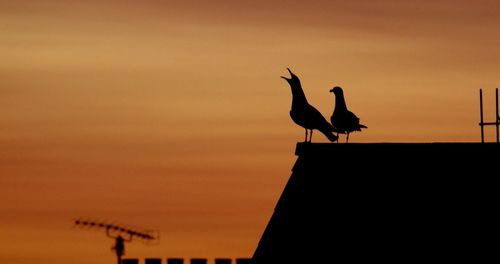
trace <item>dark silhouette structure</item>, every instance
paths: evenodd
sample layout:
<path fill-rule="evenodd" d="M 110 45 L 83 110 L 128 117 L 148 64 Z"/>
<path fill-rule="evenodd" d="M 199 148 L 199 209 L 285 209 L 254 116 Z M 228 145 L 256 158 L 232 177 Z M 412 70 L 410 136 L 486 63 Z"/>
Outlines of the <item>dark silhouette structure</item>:
<path fill-rule="evenodd" d="M 238 258 L 235 260 L 236 264 L 251 264 L 253 263 L 252 260 L 253 259 L 243 258 Z"/>
<path fill-rule="evenodd" d="M 105 230 L 108 237 L 115 239 L 115 243 L 112 248 L 117 256 L 117 263 L 122 264 L 122 258 L 125 253 L 125 242 L 130 242 L 135 237 L 147 243 L 151 242 L 155 242 L 159 241 L 159 232 L 152 230 L 146 230 L 140 231 L 136 229 L 128 228 L 121 226 L 95 221 L 82 219 L 78 219 L 74 221 L 74 225 L 90 228 L 106 229 Z M 134 261 L 134 259 L 129 259 L 126 261 Z"/>
<path fill-rule="evenodd" d="M 215 264 L 230 264 L 232 263 L 232 259 L 226 258 L 216 258 L 214 261 Z"/>
<path fill-rule="evenodd" d="M 128 242 L 132 241 L 132 237 L 131 236 L 126 240 L 120 235 L 115 236 L 110 233 L 109 229 L 106 230 L 106 235 L 111 238 L 113 238 L 115 239 L 115 243 L 113 247 L 111 248 L 116 252 L 118 264 L 121 264 L 121 259 L 122 257 L 125 253 L 125 247 L 124 242 Z"/>
<path fill-rule="evenodd" d="M 253 264 L 276 263 L 371 263 L 446 262 L 481 263 L 498 257 L 498 248 L 495 242 L 498 238 L 498 175 L 496 171 L 500 157 L 500 144 L 462 143 L 394 144 L 322 144 L 298 143 L 296 150 L 297 159 L 288 182 L 277 204 L 270 220 L 253 255 Z"/>
<path fill-rule="evenodd" d="M 480 89 L 480 121 L 479 125 L 481 128 L 481 142 L 484 143 L 484 126 L 488 126 L 493 125 L 496 127 L 496 144 L 500 143 L 500 120 L 499 107 L 499 103 L 498 88 L 496 88 L 495 91 L 495 103 L 496 109 L 495 118 L 495 122 L 484 122 L 483 111 L 483 96 L 482 89 Z"/>
<path fill-rule="evenodd" d="M 121 263 L 122 264 L 139 264 L 139 260 L 138 259 L 128 258 L 127 259 L 123 259 Z"/>
<path fill-rule="evenodd" d="M 305 129 L 305 142 L 311 142 L 313 130 L 316 129 L 322 133 L 332 142 L 336 141 L 339 138 L 333 134 L 334 130 L 333 128 L 316 108 L 309 104 L 303 91 L 299 78 L 288 68 L 287 69 L 292 77 L 288 78 L 281 76 L 284 79 L 289 83 L 292 93 L 292 104 L 290 112 L 290 116 L 294 122 Z M 308 130 L 310 131 L 309 138 L 308 137 Z"/>
<path fill-rule="evenodd" d="M 162 259 L 160 258 L 146 258 L 144 263 L 147 264 L 162 264 Z"/>
<path fill-rule="evenodd" d="M 334 93 L 335 97 L 335 107 L 333 113 L 331 117 L 331 122 L 338 134 L 339 133 L 345 133 L 347 134 L 346 138 L 346 142 L 348 142 L 350 133 L 356 131 L 361 131 L 361 128 L 368 128 L 364 125 L 360 124 L 360 120 L 355 114 L 348 110 L 345 100 L 342 88 L 337 86 L 329 91 Z"/>
<path fill-rule="evenodd" d="M 253 263 L 251 258 L 234 258 L 234 263 L 232 258 L 215 258 L 213 261 L 214 264 L 229 264 L 233 263 L 237 264 L 248 264 Z M 186 259 L 186 263 L 195 264 L 206 264 L 211 262 L 206 258 L 192 258 L 187 260 Z M 181 264 L 185 263 L 184 258 L 167 258 L 164 264 Z M 139 264 L 140 260 L 137 258 L 121 258 L 121 264 Z M 162 264 L 162 258 L 144 258 L 144 264 Z"/>
<path fill-rule="evenodd" d="M 191 264 L 207 264 L 207 259 L 205 258 L 191 258 L 190 261 Z"/>

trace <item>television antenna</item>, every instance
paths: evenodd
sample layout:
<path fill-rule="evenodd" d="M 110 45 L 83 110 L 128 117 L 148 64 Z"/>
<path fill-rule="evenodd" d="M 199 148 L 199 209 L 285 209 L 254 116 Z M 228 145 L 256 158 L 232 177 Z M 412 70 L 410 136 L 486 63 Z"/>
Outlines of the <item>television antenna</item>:
<path fill-rule="evenodd" d="M 493 122 L 484 122 L 483 115 L 483 96 L 482 89 L 480 89 L 480 121 L 479 125 L 481 128 L 481 143 L 484 143 L 484 126 L 496 126 L 496 144 L 500 143 L 500 131 L 499 133 L 500 122 L 499 105 L 499 101 L 498 88 L 495 89 L 496 101 L 496 106 L 495 121 Z"/>
<path fill-rule="evenodd" d="M 122 257 L 125 253 L 125 242 L 131 242 L 133 238 L 139 239 L 141 241 L 149 245 L 159 243 L 159 230 L 143 230 L 135 228 L 128 227 L 120 225 L 107 223 L 99 221 L 95 221 L 81 218 L 78 219 L 73 222 L 77 226 L 85 227 L 91 229 L 101 229 L 105 230 L 107 237 L 115 239 L 115 243 L 112 248 L 116 254 L 117 258 L 117 263 L 121 264 Z"/>

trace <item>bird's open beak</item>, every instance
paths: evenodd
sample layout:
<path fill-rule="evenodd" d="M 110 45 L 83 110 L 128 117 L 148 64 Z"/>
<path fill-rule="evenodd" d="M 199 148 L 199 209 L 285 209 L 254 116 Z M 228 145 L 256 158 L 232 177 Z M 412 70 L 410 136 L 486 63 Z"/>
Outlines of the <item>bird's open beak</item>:
<path fill-rule="evenodd" d="M 292 78 L 294 76 L 293 72 L 288 68 L 287 69 L 289 72 Z M 291 78 L 287 78 L 283 76 L 279 76 L 282 78 L 288 81 L 292 79 Z"/>

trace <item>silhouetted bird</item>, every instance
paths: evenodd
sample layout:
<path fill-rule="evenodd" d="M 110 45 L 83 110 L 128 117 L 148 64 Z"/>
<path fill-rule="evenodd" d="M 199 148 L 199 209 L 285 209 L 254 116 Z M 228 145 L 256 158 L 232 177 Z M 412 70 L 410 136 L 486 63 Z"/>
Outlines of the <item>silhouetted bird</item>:
<path fill-rule="evenodd" d="M 337 86 L 329 91 L 334 93 L 335 97 L 335 107 L 333 113 L 331 117 L 331 122 L 335 129 L 336 133 L 346 133 L 347 135 L 346 142 L 348 142 L 349 137 L 349 133 L 356 131 L 361 131 L 361 128 L 367 128 L 366 126 L 359 123 L 359 118 L 355 114 L 348 110 L 346 104 L 342 88 Z"/>
<path fill-rule="evenodd" d="M 295 123 L 305 128 L 306 129 L 305 134 L 305 142 L 310 142 L 311 142 L 312 138 L 313 129 L 316 129 L 323 133 L 331 142 L 335 141 L 339 138 L 333 134 L 334 130 L 331 124 L 324 118 L 320 112 L 308 103 L 302 88 L 299 78 L 294 74 L 293 74 L 289 68 L 287 68 L 292 78 L 287 78 L 283 76 L 280 77 L 284 79 L 289 83 L 292 93 L 292 104 L 290 112 L 290 116 Z M 308 140 L 308 129 L 310 132 L 309 141 Z"/>

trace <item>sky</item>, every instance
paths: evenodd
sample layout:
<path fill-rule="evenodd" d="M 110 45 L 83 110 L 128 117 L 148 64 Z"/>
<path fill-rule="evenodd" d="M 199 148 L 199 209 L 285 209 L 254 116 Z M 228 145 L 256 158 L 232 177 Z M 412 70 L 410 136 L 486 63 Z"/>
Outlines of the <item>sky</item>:
<path fill-rule="evenodd" d="M 295 162 L 295 144 L 304 140 L 304 129 L 294 124 L 289 116 L 291 97 L 289 85 L 279 76 L 287 74 L 287 66 L 299 76 L 309 101 L 328 119 L 334 108 L 334 97 L 329 91 L 334 85 L 343 87 L 348 106 L 370 128 L 350 136 L 350 142 L 476 142 L 480 141 L 479 118 L 479 88 L 484 88 L 486 121 L 494 121 L 494 88 L 500 86 L 500 2 L 487 0 L 379 1 L 226 1 L 95 0 L 79 1 L 0 1 L 0 263 L 111 263 L 116 260 L 110 248 L 113 241 L 107 238 L 102 230 L 89 230 L 73 227 L 72 220 L 82 217 L 161 231 L 160 245 L 149 246 L 135 240 L 126 245 L 126 257 L 207 257 L 251 257 Z M 326 142 L 326 137 L 315 132 L 313 142 Z M 493 140 L 493 129 L 487 129 L 486 140 Z"/>

